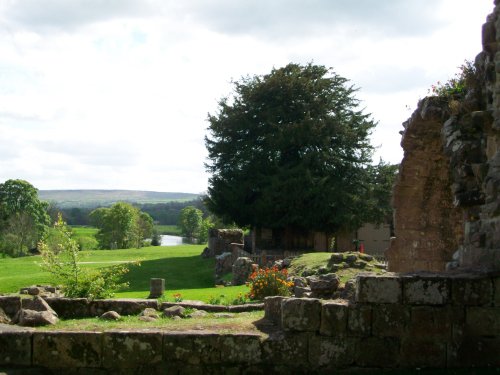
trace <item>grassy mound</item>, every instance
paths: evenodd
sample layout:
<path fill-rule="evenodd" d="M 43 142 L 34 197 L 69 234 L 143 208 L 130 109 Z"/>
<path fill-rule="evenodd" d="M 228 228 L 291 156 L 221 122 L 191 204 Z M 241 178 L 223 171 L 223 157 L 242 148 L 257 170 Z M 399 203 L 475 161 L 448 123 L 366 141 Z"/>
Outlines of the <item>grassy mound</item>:
<path fill-rule="evenodd" d="M 335 273 L 341 278 L 341 284 L 354 277 L 361 272 L 374 272 L 378 274 L 386 272 L 383 265 L 371 256 L 357 252 L 334 253 L 322 252 L 316 252 L 303 254 L 293 259 L 289 268 L 289 274 L 293 276 L 309 276 L 330 273 Z"/>

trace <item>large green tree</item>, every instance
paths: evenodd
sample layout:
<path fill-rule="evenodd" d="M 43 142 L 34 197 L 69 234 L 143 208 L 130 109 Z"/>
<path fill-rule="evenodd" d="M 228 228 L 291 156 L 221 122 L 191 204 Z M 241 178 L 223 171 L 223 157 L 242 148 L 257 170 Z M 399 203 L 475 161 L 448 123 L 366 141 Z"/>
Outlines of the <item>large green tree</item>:
<path fill-rule="evenodd" d="M 203 215 L 202 211 L 193 206 L 188 206 L 181 210 L 178 224 L 181 230 L 183 236 L 190 238 L 197 238 L 199 235 L 202 228 L 203 219 Z"/>
<path fill-rule="evenodd" d="M 47 210 L 48 204 L 39 200 L 37 189 L 27 181 L 16 179 L 12 179 L 0 184 L 0 250 L 15 256 L 24 255 L 31 249 L 36 248 L 38 241 L 46 234 L 50 220 Z"/>
<path fill-rule="evenodd" d="M 375 124 L 370 115 L 363 112 L 355 95 L 356 90 L 347 80 L 324 66 L 289 64 L 283 68 L 273 69 L 268 75 L 248 77 L 234 83 L 233 96 L 220 100 L 217 114 L 208 116 L 209 134 L 205 139 L 209 157 L 207 169 L 211 174 L 206 202 L 211 212 L 241 226 L 292 227 L 333 232 L 342 227 L 358 227 L 364 220 L 363 213 L 367 206 L 363 198 L 367 192 L 368 175 L 367 166 L 371 160 L 372 148 L 369 142 L 369 135 Z"/>
<path fill-rule="evenodd" d="M 96 236 L 99 242 L 101 248 L 108 249 L 141 247 L 144 239 L 152 236 L 153 226 L 153 220 L 150 215 L 141 211 L 135 207 L 127 203 L 119 202 L 108 208 L 98 208 L 90 213 L 90 218 L 92 225 L 96 226 L 99 230 Z"/>

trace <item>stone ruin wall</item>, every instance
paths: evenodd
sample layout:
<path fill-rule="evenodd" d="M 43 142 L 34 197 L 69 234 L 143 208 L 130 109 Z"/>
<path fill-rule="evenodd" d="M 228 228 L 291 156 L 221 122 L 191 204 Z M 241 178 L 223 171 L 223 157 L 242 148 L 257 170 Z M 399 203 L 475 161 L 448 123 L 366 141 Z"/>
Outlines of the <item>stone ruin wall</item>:
<path fill-rule="evenodd" d="M 358 275 L 355 300 L 351 302 L 340 300 L 333 301 L 305 298 L 268 297 L 264 304 L 267 321 L 260 332 L 222 333 L 208 330 L 182 331 L 168 331 L 153 328 L 125 331 L 111 329 L 104 332 L 31 330 L 23 328 L 0 331 L 0 370 L 14 370 L 19 373 L 88 374 L 271 374 L 292 374 L 371 373 L 375 370 L 429 368 L 452 369 L 463 368 L 490 369 L 489 373 L 500 365 L 500 277 L 466 273 L 453 275 L 388 275 L 382 276 Z M 78 315 L 85 311 L 85 305 L 96 311 L 121 305 L 124 313 L 136 314 L 147 306 L 153 306 L 157 301 L 102 301 L 90 306 L 82 300 L 69 309 L 70 300 L 51 300 L 53 306 L 60 315 Z M 20 308 L 21 301 L 12 299 L 4 302 L 5 311 L 11 313 Z"/>
<path fill-rule="evenodd" d="M 395 186 L 393 200 L 396 238 L 392 240 L 387 256 L 390 271 L 399 272 L 428 271 L 444 271 L 448 267 L 458 266 L 465 269 L 500 270 L 500 55 L 500 0 L 495 0 L 495 11 L 488 16 L 482 30 L 483 51 L 476 57 L 475 63 L 478 73 L 477 87 L 473 88 L 462 102 L 444 100 L 436 97 L 429 97 L 419 102 L 418 107 L 409 120 L 405 122 L 401 144 L 404 150 L 399 176 Z"/>

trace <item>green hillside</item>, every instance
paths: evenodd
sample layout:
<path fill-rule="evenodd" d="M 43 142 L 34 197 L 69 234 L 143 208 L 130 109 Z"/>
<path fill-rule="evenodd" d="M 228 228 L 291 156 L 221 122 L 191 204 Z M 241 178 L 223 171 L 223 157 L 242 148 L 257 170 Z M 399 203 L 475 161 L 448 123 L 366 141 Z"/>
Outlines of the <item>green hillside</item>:
<path fill-rule="evenodd" d="M 173 201 L 188 201 L 198 198 L 198 194 L 171 192 L 138 191 L 134 190 L 39 190 L 39 197 L 41 200 L 55 202 L 59 207 L 64 208 L 80 207 L 81 208 L 92 208 L 100 206 L 107 206 L 120 201 L 143 204 L 146 203 L 165 203 Z"/>

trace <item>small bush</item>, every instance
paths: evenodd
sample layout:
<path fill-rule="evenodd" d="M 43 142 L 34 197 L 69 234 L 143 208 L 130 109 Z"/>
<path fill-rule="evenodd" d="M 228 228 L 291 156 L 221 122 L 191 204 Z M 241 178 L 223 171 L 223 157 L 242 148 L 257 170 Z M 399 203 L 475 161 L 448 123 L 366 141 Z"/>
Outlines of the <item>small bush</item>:
<path fill-rule="evenodd" d="M 260 269 L 251 274 L 249 279 L 250 291 L 248 295 L 251 300 L 261 300 L 268 296 L 287 296 L 291 294 L 289 288 L 294 284 L 287 281 L 287 269 L 280 270 L 276 267 L 271 268 Z"/>
<path fill-rule="evenodd" d="M 456 76 L 443 84 L 439 81 L 429 89 L 429 93 L 442 98 L 451 99 L 458 97 L 464 97 L 470 88 L 475 86 L 476 76 L 476 69 L 474 65 L 471 61 L 466 60 L 459 68 L 459 72 L 454 75 Z"/>
<path fill-rule="evenodd" d="M 99 244 L 97 240 L 94 236 L 79 236 L 76 240 L 81 251 L 90 250 L 95 250 L 99 248 Z"/>
<path fill-rule="evenodd" d="M 108 298 L 113 296 L 115 291 L 128 286 L 128 283 L 119 283 L 122 276 L 129 271 L 128 266 L 123 264 L 94 270 L 82 268 L 80 266 L 80 251 L 78 243 L 71 236 L 71 231 L 63 220 L 60 215 L 58 220 L 54 225 L 55 234 L 53 238 L 58 240 L 47 242 L 41 241 L 39 245 L 42 260 L 41 267 L 53 275 L 57 283 L 61 285 L 65 296 L 73 298 L 84 297 L 92 299 Z"/>

